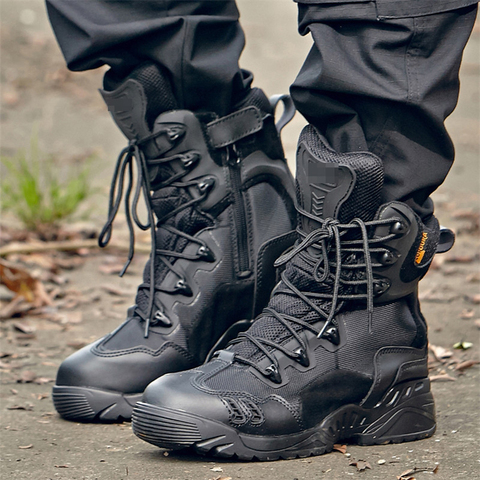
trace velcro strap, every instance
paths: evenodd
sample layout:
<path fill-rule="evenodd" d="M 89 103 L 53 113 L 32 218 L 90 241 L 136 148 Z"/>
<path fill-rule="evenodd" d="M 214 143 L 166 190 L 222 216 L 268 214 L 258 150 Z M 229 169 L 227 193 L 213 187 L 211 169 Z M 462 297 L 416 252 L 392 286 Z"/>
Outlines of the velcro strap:
<path fill-rule="evenodd" d="M 207 130 L 211 143 L 214 148 L 221 148 L 233 144 L 239 140 L 259 131 L 263 128 L 263 121 L 261 111 L 254 106 L 250 106 L 207 124 Z"/>

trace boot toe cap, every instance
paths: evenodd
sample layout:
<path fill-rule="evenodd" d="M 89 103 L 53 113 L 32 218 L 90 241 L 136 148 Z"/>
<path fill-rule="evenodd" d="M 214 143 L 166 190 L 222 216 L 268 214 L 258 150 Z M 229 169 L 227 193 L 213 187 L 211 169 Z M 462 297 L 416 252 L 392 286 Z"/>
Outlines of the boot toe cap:
<path fill-rule="evenodd" d="M 228 424 L 229 420 L 229 414 L 227 408 L 219 395 L 213 391 L 209 393 L 205 390 L 197 388 L 194 383 L 199 374 L 196 370 L 186 371 L 165 375 L 153 382 L 145 389 L 142 400 L 144 403 L 173 410 L 180 411 L 206 418 L 213 419 Z"/>
<path fill-rule="evenodd" d="M 103 338 L 85 347 L 71 355 L 63 361 L 58 370 L 56 381 L 56 386 L 73 386 L 94 388 L 125 393 L 141 393 L 149 383 L 165 373 L 191 367 L 190 361 L 185 358 L 178 350 L 172 347 L 165 348 L 161 354 L 154 356 L 147 352 L 141 351 L 126 351 L 110 352 L 102 354 L 97 347 L 102 343 Z"/>

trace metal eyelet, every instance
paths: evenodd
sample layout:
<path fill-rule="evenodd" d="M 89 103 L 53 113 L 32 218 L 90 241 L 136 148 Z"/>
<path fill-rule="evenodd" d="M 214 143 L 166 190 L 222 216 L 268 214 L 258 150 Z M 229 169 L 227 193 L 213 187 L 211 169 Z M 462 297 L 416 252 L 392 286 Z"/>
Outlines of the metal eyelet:
<path fill-rule="evenodd" d="M 171 142 L 174 142 L 178 140 L 184 132 L 184 129 L 181 127 L 171 127 L 167 129 L 167 134 Z"/>
<path fill-rule="evenodd" d="M 307 368 L 310 364 L 310 362 L 306 352 L 303 347 L 300 347 L 293 351 L 298 356 L 294 359 L 301 365 Z"/>
<path fill-rule="evenodd" d="M 338 330 L 335 326 L 332 326 L 326 330 L 323 334 L 322 337 L 326 339 L 336 346 L 340 344 L 340 338 Z"/>
<path fill-rule="evenodd" d="M 171 326 L 172 324 L 171 320 L 161 311 L 159 310 L 157 310 L 154 316 L 154 319 L 159 322 L 160 322 L 165 326 Z"/>
<path fill-rule="evenodd" d="M 177 293 L 181 293 L 184 295 L 188 296 L 192 296 L 193 294 L 192 290 L 188 284 L 187 283 L 185 279 L 181 279 L 179 280 L 178 280 L 175 286 L 175 291 L 176 289 Z"/>
<path fill-rule="evenodd" d="M 215 257 L 211 251 L 207 246 L 203 245 L 201 246 L 200 246 L 197 252 L 197 253 L 201 258 L 203 260 L 208 262 L 212 262 L 215 261 Z"/>
<path fill-rule="evenodd" d="M 397 260 L 397 257 L 390 251 L 385 251 L 379 260 L 381 264 L 386 265 L 390 265 L 394 264 Z"/>
<path fill-rule="evenodd" d="M 189 168 L 190 167 L 197 162 L 201 158 L 199 154 L 196 152 L 186 152 L 188 153 L 182 155 L 181 160 L 182 163 L 185 168 Z"/>
<path fill-rule="evenodd" d="M 406 224 L 404 222 L 398 221 L 393 224 L 390 230 L 391 232 L 392 233 L 398 235 L 402 234 L 406 232 L 408 228 Z"/>
<path fill-rule="evenodd" d="M 278 384 L 282 383 L 282 379 L 280 374 L 277 368 L 274 364 L 271 364 L 270 366 L 265 369 L 265 375 L 270 378 L 273 382 Z"/>
<path fill-rule="evenodd" d="M 207 178 L 203 179 L 203 181 L 197 184 L 197 188 L 201 194 L 205 194 L 209 192 L 213 187 L 215 184 L 215 180 L 212 176 Z"/>
<path fill-rule="evenodd" d="M 390 287 L 390 283 L 389 281 L 385 279 L 379 280 L 378 279 L 373 281 L 373 295 L 378 296 L 386 292 Z"/>

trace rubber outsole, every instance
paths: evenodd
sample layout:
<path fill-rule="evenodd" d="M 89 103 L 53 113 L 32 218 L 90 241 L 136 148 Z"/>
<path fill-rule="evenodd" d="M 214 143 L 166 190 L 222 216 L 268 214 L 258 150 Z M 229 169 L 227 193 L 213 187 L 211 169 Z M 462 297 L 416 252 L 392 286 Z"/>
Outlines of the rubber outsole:
<path fill-rule="evenodd" d="M 298 458 L 319 455 L 330 452 L 335 444 L 341 442 L 363 445 L 373 445 L 404 442 L 422 439 L 433 435 L 436 427 L 433 397 L 429 390 L 429 381 L 408 382 L 389 391 L 380 404 L 369 410 L 357 405 L 345 405 L 329 415 L 316 427 L 293 434 L 281 436 L 262 436 L 245 434 L 233 427 L 214 420 L 185 412 L 139 402 L 133 410 L 132 419 L 133 432 L 141 439 L 156 446 L 175 450 L 191 447 L 199 454 L 226 458 L 235 456 L 241 460 L 251 460 L 256 459 L 262 461 Z"/>
<path fill-rule="evenodd" d="M 54 385 L 52 395 L 54 405 L 58 413 L 65 419 L 80 422 L 94 422 L 107 423 L 127 421 L 131 419 L 132 411 L 134 406 L 141 398 L 143 394 L 124 394 L 119 392 L 109 391 L 85 387 L 63 386 Z"/>

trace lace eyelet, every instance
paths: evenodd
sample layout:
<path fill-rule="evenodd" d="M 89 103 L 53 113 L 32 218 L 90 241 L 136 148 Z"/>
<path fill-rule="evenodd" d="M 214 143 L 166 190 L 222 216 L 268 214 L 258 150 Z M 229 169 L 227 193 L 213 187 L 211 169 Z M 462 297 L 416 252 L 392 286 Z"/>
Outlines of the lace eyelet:
<path fill-rule="evenodd" d="M 213 187 L 215 184 L 215 178 L 211 177 L 208 177 L 203 179 L 203 181 L 197 184 L 197 188 L 201 194 L 205 194 L 209 192 Z"/>
<path fill-rule="evenodd" d="M 167 134 L 170 141 L 173 142 L 177 141 L 183 134 L 184 133 L 184 129 L 180 127 L 171 127 L 167 129 Z"/>
<path fill-rule="evenodd" d="M 298 356 L 294 359 L 301 365 L 305 367 L 307 367 L 310 365 L 310 361 L 304 348 L 300 347 L 293 351 Z"/>
<path fill-rule="evenodd" d="M 400 235 L 404 234 L 407 230 L 408 227 L 407 226 L 404 222 L 398 221 L 393 224 L 390 230 L 392 234 Z"/>
<path fill-rule="evenodd" d="M 275 383 L 279 384 L 282 383 L 282 379 L 280 374 L 277 368 L 274 364 L 271 364 L 270 366 L 265 369 L 265 375 L 271 380 Z"/>
<path fill-rule="evenodd" d="M 180 293 L 186 296 L 192 296 L 193 294 L 192 290 L 188 284 L 187 283 L 185 279 L 182 279 L 178 280 L 175 286 L 176 293 Z"/>
<path fill-rule="evenodd" d="M 326 330 L 323 334 L 322 337 L 326 339 L 336 346 L 338 346 L 340 342 L 340 339 L 338 329 L 334 326 L 332 326 Z"/>
<path fill-rule="evenodd" d="M 373 281 L 373 294 L 376 296 L 382 295 L 384 293 L 390 288 L 390 283 L 388 280 L 384 279 L 378 279 Z"/>
<path fill-rule="evenodd" d="M 165 326 L 170 327 L 172 324 L 171 320 L 167 317 L 166 316 L 162 311 L 158 310 L 157 310 L 154 316 L 154 320 L 155 320 L 162 323 Z"/>
<path fill-rule="evenodd" d="M 185 168 L 188 168 L 199 161 L 201 157 L 200 156 L 197 152 L 187 152 L 186 154 L 182 155 L 181 160 L 182 163 Z"/>
<path fill-rule="evenodd" d="M 387 251 L 383 253 L 379 260 L 382 265 L 391 265 L 395 263 L 397 259 L 395 255 L 390 251 Z"/>
<path fill-rule="evenodd" d="M 215 257 L 211 251 L 207 246 L 203 245 L 201 246 L 200 246 L 197 252 L 201 259 L 208 262 L 212 262 L 215 261 Z"/>

